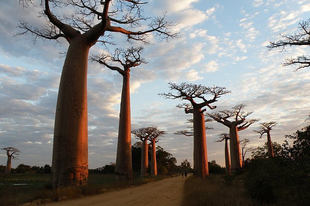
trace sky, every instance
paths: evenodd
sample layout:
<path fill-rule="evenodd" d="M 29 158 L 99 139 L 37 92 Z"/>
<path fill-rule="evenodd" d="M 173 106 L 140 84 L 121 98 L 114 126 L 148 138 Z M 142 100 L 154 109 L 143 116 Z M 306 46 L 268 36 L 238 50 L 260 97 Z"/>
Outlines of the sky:
<path fill-rule="evenodd" d="M 310 72 L 307 68 L 295 72 L 294 67 L 285 67 L 281 64 L 288 58 L 310 53 L 308 47 L 288 47 L 283 51 L 278 49 L 268 50 L 267 45 L 280 39 L 280 34 L 293 34 L 299 32 L 298 23 L 309 19 L 310 3 L 306 0 L 207 0 L 150 0 L 144 7 L 145 14 L 152 17 L 166 13 L 167 19 L 175 24 L 174 31 L 179 32 L 178 37 L 167 41 L 160 41 L 151 35 L 151 44 L 144 46 L 143 58 L 149 63 L 131 69 L 131 103 L 132 129 L 154 126 L 167 132 L 157 144 L 176 157 L 178 165 L 185 159 L 193 163 L 193 138 L 174 134 L 177 130 L 183 130 L 190 126 L 186 121 L 193 117 L 175 106 L 186 101 L 165 99 L 157 94 L 170 92 L 168 82 L 179 83 L 185 82 L 207 86 L 216 86 L 225 87 L 232 92 L 224 95 L 213 105 L 218 107 L 209 113 L 231 108 L 239 104 L 246 104 L 244 111 L 254 111 L 249 117 L 261 120 L 240 133 L 240 139 L 250 138 L 249 147 L 263 146 L 267 137 L 260 138 L 258 133 L 252 131 L 259 129 L 259 123 L 274 121 L 278 123 L 273 129 L 271 135 L 273 141 L 283 144 L 286 135 L 291 134 L 308 125 L 310 102 Z M 26 21 L 35 27 L 44 26 L 39 0 L 34 0 L 34 6 L 25 7 L 16 0 L 0 1 L 0 123 L 0 148 L 15 147 L 21 151 L 20 157 L 12 162 L 13 168 L 20 164 L 43 166 L 47 164 L 51 165 L 52 157 L 54 119 L 59 82 L 68 44 L 65 40 L 55 41 L 36 39 L 30 35 L 16 36 L 21 30 L 17 27 L 20 21 Z M 88 71 L 88 126 L 89 168 L 97 168 L 116 161 L 118 121 L 122 80 L 119 74 L 89 60 Z M 206 126 L 214 128 L 207 131 L 207 148 L 209 161 L 214 160 L 224 167 L 224 143 L 215 143 L 221 133 L 228 132 L 228 128 L 216 122 L 208 122 Z M 129 45 L 122 36 L 117 34 L 114 39 L 119 47 L 136 46 L 140 44 Z M 97 44 L 90 49 L 90 54 L 99 54 L 107 49 L 101 45 Z M 0 165 L 6 165 L 7 155 L 3 150 L 0 154 Z M 65 9 L 53 11 L 57 14 L 71 12 Z M 139 141 L 132 135 L 132 143 Z"/>

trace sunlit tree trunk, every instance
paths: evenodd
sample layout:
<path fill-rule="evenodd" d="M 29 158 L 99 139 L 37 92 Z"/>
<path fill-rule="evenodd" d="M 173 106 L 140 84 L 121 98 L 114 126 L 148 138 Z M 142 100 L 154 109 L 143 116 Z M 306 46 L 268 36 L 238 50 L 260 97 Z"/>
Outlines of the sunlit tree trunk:
<path fill-rule="evenodd" d="M 273 145 L 272 144 L 271 138 L 270 131 L 267 131 L 267 139 L 268 153 L 269 157 L 274 157 Z"/>
<path fill-rule="evenodd" d="M 151 175 L 153 176 L 157 176 L 157 166 L 156 151 L 156 145 L 155 140 L 152 140 L 151 143 L 152 143 L 152 147 L 151 160 Z"/>
<path fill-rule="evenodd" d="M 6 168 L 5 173 L 8 174 L 11 172 L 11 166 L 12 156 L 8 154 L 7 156 L 8 156 Z"/>
<path fill-rule="evenodd" d="M 118 143 L 117 152 L 116 165 L 115 172 L 120 180 L 129 180 L 129 181 L 133 179 L 132 167 L 131 144 L 131 123 L 130 100 L 130 70 L 126 70 L 123 74 L 123 84 L 121 100 L 120 113 L 119 124 Z"/>
<path fill-rule="evenodd" d="M 230 128 L 230 145 L 231 163 L 231 172 L 233 173 L 237 173 L 241 172 L 242 164 L 242 159 L 240 149 L 239 139 L 237 126 L 234 124 L 232 124 Z"/>
<path fill-rule="evenodd" d="M 148 161 L 148 147 L 147 140 L 146 138 L 142 141 L 141 162 L 141 176 L 145 176 L 147 175 Z"/>
<path fill-rule="evenodd" d="M 209 174 L 208 165 L 207 150 L 206 139 L 205 118 L 203 112 L 201 112 L 201 109 L 198 109 L 194 108 L 193 112 L 194 142 L 194 176 L 206 178 L 205 177 Z"/>
<path fill-rule="evenodd" d="M 87 120 L 87 69 L 88 53 L 91 46 L 83 37 L 83 35 L 79 35 L 71 40 L 68 50 L 63 68 L 59 89 L 56 111 L 54 134 L 52 169 L 53 177 L 53 184 L 55 188 L 64 186 L 75 185 L 83 185 L 87 183 L 88 177 L 88 143 Z"/>
<path fill-rule="evenodd" d="M 228 138 L 225 138 L 225 159 L 226 173 L 227 175 L 231 175 L 231 168 L 230 157 L 228 145 Z"/>

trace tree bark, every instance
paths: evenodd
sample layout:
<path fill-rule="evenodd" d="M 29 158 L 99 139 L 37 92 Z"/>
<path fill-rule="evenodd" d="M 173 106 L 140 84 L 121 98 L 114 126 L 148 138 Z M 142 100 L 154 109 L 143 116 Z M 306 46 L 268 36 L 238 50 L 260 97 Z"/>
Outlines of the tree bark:
<path fill-rule="evenodd" d="M 193 113 L 193 118 L 194 138 L 194 176 L 201 177 L 205 178 L 208 174 L 209 176 L 208 163 L 207 152 L 206 137 L 205 120 L 204 115 L 201 109 L 194 108 Z"/>
<path fill-rule="evenodd" d="M 273 145 L 272 144 L 270 132 L 268 129 L 267 134 L 267 139 L 268 153 L 269 157 L 274 157 Z"/>
<path fill-rule="evenodd" d="M 148 160 L 148 148 L 147 139 L 145 138 L 142 142 L 141 160 L 141 176 L 147 176 Z"/>
<path fill-rule="evenodd" d="M 121 100 L 120 113 L 119 126 L 118 141 L 117 152 L 116 165 L 115 172 L 120 180 L 129 180 L 129 181 L 133 180 L 132 164 L 131 147 L 131 123 L 130 100 L 130 70 L 128 70 L 123 72 L 123 84 Z"/>
<path fill-rule="evenodd" d="M 12 156 L 10 155 L 6 155 L 8 156 L 6 168 L 5 173 L 8 174 L 11 172 L 11 164 Z"/>
<path fill-rule="evenodd" d="M 91 45 L 86 40 L 83 35 L 78 35 L 71 40 L 66 57 L 63 68 L 59 89 L 56 111 L 54 134 L 52 169 L 53 177 L 53 184 L 54 188 L 73 185 L 83 185 L 87 183 L 88 179 L 88 142 L 87 119 L 87 67 L 88 55 Z"/>
<path fill-rule="evenodd" d="M 152 143 L 152 147 L 151 160 L 151 175 L 153 176 L 157 176 L 157 166 L 156 151 L 156 145 L 155 140 L 152 140 L 151 143 Z"/>
<path fill-rule="evenodd" d="M 230 128 L 230 144 L 231 162 L 231 172 L 233 173 L 237 173 L 241 172 L 242 166 L 242 161 L 240 149 L 239 139 L 237 125 L 233 124 L 232 124 Z"/>
<path fill-rule="evenodd" d="M 231 168 L 230 157 L 228 145 L 228 140 L 226 137 L 225 142 L 225 161 L 226 171 L 226 175 L 231 175 Z"/>

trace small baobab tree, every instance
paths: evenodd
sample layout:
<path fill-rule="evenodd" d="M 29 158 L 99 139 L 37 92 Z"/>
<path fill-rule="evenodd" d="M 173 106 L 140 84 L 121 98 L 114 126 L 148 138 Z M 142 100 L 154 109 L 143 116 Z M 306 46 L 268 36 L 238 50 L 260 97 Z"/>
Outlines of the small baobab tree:
<path fill-rule="evenodd" d="M 123 78 L 123 82 L 121 98 L 120 111 L 119 125 L 118 140 L 117 150 L 116 165 L 115 172 L 118 176 L 120 180 L 132 180 L 133 178 L 132 168 L 131 147 L 131 119 L 130 96 L 130 72 L 131 68 L 136 67 L 140 65 L 145 62 L 141 55 L 143 49 L 142 47 L 136 48 L 132 48 L 134 47 L 125 50 L 121 49 L 116 49 L 115 53 L 113 57 L 105 54 L 97 56 L 92 56 L 92 60 L 98 62 L 108 68 L 117 71 Z M 115 63 L 119 63 L 121 67 L 112 65 L 108 62 L 109 60 Z"/>
<path fill-rule="evenodd" d="M 272 144 L 270 131 L 271 131 L 273 127 L 277 125 L 277 123 L 275 122 L 264 122 L 263 124 L 262 122 L 259 130 L 254 130 L 254 132 L 256 132 L 260 134 L 260 137 L 258 138 L 263 138 L 261 137 L 265 134 L 267 134 L 267 139 L 268 155 L 270 157 L 274 157 L 273 145 Z"/>
<path fill-rule="evenodd" d="M 226 171 L 226 175 L 231 175 L 231 167 L 230 156 L 228 144 L 228 140 L 230 139 L 229 136 L 229 134 L 225 133 L 221 133 L 223 134 L 220 134 L 219 138 L 220 139 L 215 142 L 221 142 L 225 141 L 225 163 Z"/>
<path fill-rule="evenodd" d="M 206 111 L 205 107 L 210 107 L 208 108 L 213 109 L 216 107 L 211 105 L 217 101 L 222 95 L 229 93 L 224 87 L 212 86 L 214 87 L 206 87 L 201 85 L 186 83 L 182 83 L 178 85 L 174 83 L 169 83 L 171 92 L 167 93 L 159 94 L 169 99 L 177 99 L 186 100 L 190 102 L 190 104 L 183 104 L 176 106 L 185 109 L 185 114 L 192 113 L 193 115 L 194 149 L 194 176 L 202 177 L 205 178 L 209 174 L 208 165 L 207 151 L 206 134 L 205 119 L 204 112 Z M 206 99 L 206 96 L 211 96 L 211 99 Z"/>
<path fill-rule="evenodd" d="M 176 33 L 171 33 L 172 23 L 165 21 L 166 17 L 147 18 L 143 16 L 142 7 L 147 4 L 138 0 L 72 0 L 62 1 L 42 0 L 43 11 L 40 17 L 45 18 L 46 22 L 42 27 L 31 26 L 25 21 L 20 21 L 19 27 L 22 31 L 18 34 L 21 35 L 29 33 L 34 35 L 36 41 L 39 38 L 59 41 L 60 38 L 64 38 L 69 44 L 64 63 L 60 82 L 56 110 L 54 132 L 52 167 L 53 178 L 52 182 L 54 188 L 73 185 L 83 185 L 87 183 L 88 179 L 88 133 L 87 88 L 87 69 L 89 50 L 98 42 L 107 45 L 112 42 L 107 41 L 116 33 L 125 35 L 129 41 L 138 41 L 148 43 L 147 35 L 151 33 L 157 34 L 160 40 L 175 37 Z M 143 26 L 144 23 L 149 26 Z"/>
<path fill-rule="evenodd" d="M 242 167 L 244 167 L 245 163 L 245 159 L 247 152 L 251 151 L 253 149 L 248 147 L 247 147 L 250 142 L 251 141 L 247 138 L 243 139 L 240 141 L 241 148 L 242 162 Z"/>
<path fill-rule="evenodd" d="M 225 110 L 217 112 L 212 114 L 208 114 L 209 117 L 220 123 L 221 123 L 229 128 L 230 145 L 231 165 L 231 169 L 232 173 L 237 173 L 241 171 L 242 165 L 242 161 L 239 141 L 239 137 L 238 132 L 244 130 L 250 126 L 252 124 L 257 121 L 259 120 L 255 119 L 247 120 L 245 119 L 253 112 L 242 112 L 242 109 L 246 106 L 242 104 L 236 106 L 231 110 Z"/>
<path fill-rule="evenodd" d="M 145 176 L 147 175 L 148 163 L 148 150 L 149 146 L 147 141 L 153 130 L 153 127 L 144 127 L 146 128 L 142 128 L 131 131 L 133 132 L 131 133 L 135 135 L 137 139 L 141 140 L 141 148 L 142 146 L 141 155 L 141 176 Z"/>
<path fill-rule="evenodd" d="M 153 132 L 151 134 L 148 138 L 148 139 L 151 143 L 152 152 L 151 153 L 151 175 L 153 176 L 157 176 L 157 167 L 156 150 L 156 144 L 159 140 L 159 137 L 167 133 L 164 131 L 158 130 L 157 127 L 153 127 Z"/>
<path fill-rule="evenodd" d="M 5 150 L 7 155 L 7 163 L 5 173 L 7 174 L 11 172 L 11 163 L 12 159 L 16 159 L 20 152 L 19 150 L 13 147 L 5 147 L 7 148 L 2 148 L 2 150 Z"/>
<path fill-rule="evenodd" d="M 307 19 L 309 20 L 299 22 L 300 33 L 280 35 L 283 38 L 275 42 L 270 42 L 270 43 L 267 47 L 271 50 L 276 48 L 280 48 L 282 52 L 286 47 L 295 46 L 302 46 L 307 45 L 305 46 L 310 46 L 310 40 L 309 42 L 310 36 L 310 19 Z M 282 65 L 287 66 L 292 65 L 296 65 L 296 70 L 302 69 L 303 68 L 310 67 L 310 56 L 306 55 L 303 55 L 292 58 L 286 59 L 285 63 Z"/>

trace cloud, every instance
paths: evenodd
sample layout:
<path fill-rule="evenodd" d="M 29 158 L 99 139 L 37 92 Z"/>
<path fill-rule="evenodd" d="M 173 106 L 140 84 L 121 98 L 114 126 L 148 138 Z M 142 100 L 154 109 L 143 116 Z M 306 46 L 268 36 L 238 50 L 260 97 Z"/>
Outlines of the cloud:
<path fill-rule="evenodd" d="M 203 68 L 202 72 L 208 72 L 206 73 L 213 72 L 217 71 L 219 67 L 218 63 L 214 60 L 213 60 L 209 62 L 204 65 L 204 70 Z"/>
<path fill-rule="evenodd" d="M 255 7 L 259 7 L 259 6 L 263 5 L 264 1 L 265 0 L 254 0 L 253 3 L 254 8 Z"/>

